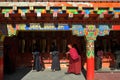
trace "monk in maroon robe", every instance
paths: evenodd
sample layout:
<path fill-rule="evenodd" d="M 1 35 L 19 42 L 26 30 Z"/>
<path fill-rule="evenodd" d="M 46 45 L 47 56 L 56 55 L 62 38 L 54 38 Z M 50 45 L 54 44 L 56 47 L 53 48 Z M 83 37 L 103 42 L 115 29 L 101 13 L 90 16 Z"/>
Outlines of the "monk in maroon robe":
<path fill-rule="evenodd" d="M 68 46 L 69 50 L 69 52 L 67 52 L 70 56 L 69 66 L 67 72 L 64 74 L 71 74 L 72 73 L 78 75 L 81 73 L 81 58 L 78 53 L 76 49 L 71 46 L 73 45 L 69 44 Z"/>

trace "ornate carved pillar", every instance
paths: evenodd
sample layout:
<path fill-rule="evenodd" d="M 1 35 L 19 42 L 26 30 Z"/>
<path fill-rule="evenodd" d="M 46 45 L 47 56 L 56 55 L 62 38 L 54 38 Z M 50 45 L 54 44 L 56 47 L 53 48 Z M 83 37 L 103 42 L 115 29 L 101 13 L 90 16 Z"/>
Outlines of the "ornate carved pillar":
<path fill-rule="evenodd" d="M 98 31 L 95 26 L 96 25 L 90 25 L 86 26 L 86 27 L 84 31 L 86 38 L 86 42 L 87 42 L 86 46 L 86 50 L 87 62 L 87 77 L 86 75 L 87 80 L 94 80 L 94 42 L 96 39 L 98 32 Z"/>
<path fill-rule="evenodd" d="M 100 25 L 96 26 L 98 27 L 97 29 L 95 25 L 86 25 L 86 29 L 85 27 L 84 29 L 82 25 L 72 25 L 72 31 L 73 35 L 82 36 L 86 35 L 85 36 L 86 40 L 86 49 L 87 63 L 87 72 L 86 76 L 87 80 L 94 80 L 94 44 L 95 46 L 94 41 L 95 41 L 97 36 L 102 36 L 109 35 L 110 30 L 108 25 Z"/>
<path fill-rule="evenodd" d="M 108 25 L 101 25 L 97 26 L 100 28 L 98 28 L 97 29 L 95 25 L 86 25 L 86 29 L 85 27 L 84 32 L 86 39 L 87 44 L 86 45 L 86 49 L 87 63 L 87 77 L 86 75 L 87 79 L 88 80 L 94 80 L 94 44 L 95 46 L 94 42 L 96 39 L 96 38 L 98 35 L 101 36 L 109 35 L 109 32 L 110 30 Z"/>
<path fill-rule="evenodd" d="M 72 27 L 73 35 L 84 36 L 85 34 L 86 42 L 86 49 L 87 63 L 87 76 L 86 74 L 87 80 L 94 80 L 94 41 L 95 41 L 98 34 L 98 29 L 94 26 L 96 25 L 86 25 L 86 28 L 83 28 L 82 25 L 73 25 Z"/>

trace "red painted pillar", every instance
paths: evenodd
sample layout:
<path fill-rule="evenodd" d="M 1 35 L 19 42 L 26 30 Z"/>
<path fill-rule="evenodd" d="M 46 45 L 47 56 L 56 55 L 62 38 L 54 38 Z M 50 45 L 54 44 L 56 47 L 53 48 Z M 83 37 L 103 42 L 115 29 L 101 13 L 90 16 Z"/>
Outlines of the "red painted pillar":
<path fill-rule="evenodd" d="M 3 80 L 3 73 L 4 75 L 3 68 L 3 43 L 0 42 L 0 80 Z"/>
<path fill-rule="evenodd" d="M 87 41 L 87 80 L 94 80 L 94 41 Z"/>
<path fill-rule="evenodd" d="M 89 58 L 91 59 L 87 59 L 87 80 L 94 80 L 94 58 Z"/>
<path fill-rule="evenodd" d="M 98 29 L 94 26 L 96 25 L 86 25 L 86 27 L 84 31 L 86 38 L 86 42 L 87 42 L 86 46 L 86 50 L 87 54 L 86 52 L 87 60 L 87 75 L 86 76 L 87 80 L 94 80 L 94 41 L 95 41 L 98 34 Z"/>

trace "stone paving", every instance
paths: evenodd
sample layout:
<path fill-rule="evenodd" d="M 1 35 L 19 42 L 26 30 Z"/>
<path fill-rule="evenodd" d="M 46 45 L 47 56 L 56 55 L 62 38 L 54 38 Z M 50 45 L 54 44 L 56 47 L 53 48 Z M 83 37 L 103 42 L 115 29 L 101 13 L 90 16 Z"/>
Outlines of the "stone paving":
<path fill-rule="evenodd" d="M 60 71 L 53 72 L 49 69 L 44 70 L 46 71 L 35 72 L 37 71 L 31 70 L 24 78 L 23 76 L 22 80 L 85 80 L 84 76 L 82 75 L 84 74 L 79 75 L 69 74 L 65 75 L 67 74 L 63 74 L 66 72 L 66 69 L 63 69 Z"/>
<path fill-rule="evenodd" d="M 95 76 L 95 80 L 120 80 L 120 72 L 108 72 L 104 73 L 96 73 Z"/>
<path fill-rule="evenodd" d="M 86 72 L 83 68 L 82 71 L 81 75 L 77 75 L 71 74 L 65 75 L 64 73 L 66 72 L 67 68 L 62 68 L 62 70 L 60 71 L 52 72 L 50 68 L 46 69 L 43 71 L 38 72 L 34 70 L 31 70 L 31 68 L 19 68 L 21 69 L 17 69 L 15 73 L 11 74 L 9 74 L 5 75 L 4 80 L 85 80 L 85 76 Z M 95 71 L 95 79 L 93 80 L 120 80 L 120 70 L 112 70 L 112 71 L 109 69 L 101 69 L 103 70 Z"/>
<path fill-rule="evenodd" d="M 9 75 L 5 75 L 5 76 L 4 80 L 85 80 L 85 78 L 83 74 L 81 72 L 81 75 L 67 74 L 68 75 L 64 74 L 67 70 L 67 68 L 64 68 L 60 71 L 52 72 L 51 69 L 45 69 L 44 71 L 40 71 L 38 72 L 34 70 L 24 69 L 20 69 L 16 71 L 16 73 Z"/>

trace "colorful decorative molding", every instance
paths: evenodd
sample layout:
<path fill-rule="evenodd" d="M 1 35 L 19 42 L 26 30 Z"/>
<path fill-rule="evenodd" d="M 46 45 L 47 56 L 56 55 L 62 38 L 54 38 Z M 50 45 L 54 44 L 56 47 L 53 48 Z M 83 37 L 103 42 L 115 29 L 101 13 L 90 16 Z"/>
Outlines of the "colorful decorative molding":
<path fill-rule="evenodd" d="M 44 6 L 44 9 L 41 5 L 41 9 L 40 7 L 35 8 L 37 7 L 33 6 L 32 5 L 32 9 L 30 5 L 29 7 L 29 5 L 25 7 L 26 6 L 20 7 L 18 6 L 20 5 L 16 6 L 20 8 L 16 8 L 17 11 L 18 9 L 18 13 L 25 15 L 25 13 L 29 13 L 30 11 L 31 10 L 37 13 L 47 13 L 47 11 L 50 11 L 50 13 L 55 13 L 53 12 L 60 13 L 62 14 L 64 10 L 65 12 L 66 10 L 66 13 L 79 14 L 79 13 L 82 14 L 93 14 L 94 12 L 94 11 L 98 14 L 120 14 L 120 8 L 113 8 L 109 7 L 109 9 L 105 8 L 97 8 L 99 7 L 93 8 L 95 7 L 89 8 L 91 7 L 87 8 L 84 8 L 84 6 L 72 6 L 71 2 L 69 5 L 69 7 L 73 7 L 75 8 L 67 8 L 66 6 L 68 5 L 65 6 L 65 10 L 64 7 L 64 6 L 51 6 L 52 7 L 54 8 L 51 8 L 50 7 L 50 5 L 52 5 L 51 3 L 49 6 Z M 11 8 L 15 6 L 13 6 L 12 6 L 8 8 L 7 7 L 3 7 L 2 9 L 2 13 L 5 14 L 13 14 L 17 12 L 14 12 L 14 8 Z M 57 8 L 57 7 L 61 7 L 62 8 Z M 78 4 L 77 2 L 76 5 Z M 47 7 L 48 7 L 49 7 L 48 9 Z M 71 6 L 70 5 L 71 3 Z"/>
<path fill-rule="evenodd" d="M 35 12 L 38 13 L 46 13 L 46 10 L 44 9 L 35 9 Z"/>
<path fill-rule="evenodd" d="M 17 29 L 13 28 L 12 24 L 7 24 L 8 36 L 16 35 L 16 30 Z"/>
<path fill-rule="evenodd" d="M 31 11 L 28 9 L 26 9 L 22 8 L 24 9 L 18 9 L 18 13 L 22 14 L 25 13 L 23 14 L 28 13 Z"/>
<path fill-rule="evenodd" d="M 89 40 L 87 40 L 87 58 L 94 58 L 94 39 L 93 41 Z"/>
<path fill-rule="evenodd" d="M 62 15 L 62 12 L 63 14 L 62 9 L 58 9 L 54 8 L 56 9 L 50 9 L 50 13 L 61 13 Z"/>
<path fill-rule="evenodd" d="M 26 26 L 27 28 L 26 24 L 16 24 L 14 29 L 19 30 L 26 30 Z"/>
<path fill-rule="evenodd" d="M 98 32 L 98 30 L 95 25 L 86 25 L 86 27 L 84 31 L 87 41 L 87 58 L 89 58 L 94 57 L 94 42 L 96 39 Z"/>
<path fill-rule="evenodd" d="M 98 27 L 99 31 L 99 34 L 97 35 L 102 36 L 109 35 L 110 29 L 108 25 L 99 25 L 99 29 Z"/>
<path fill-rule="evenodd" d="M 78 10 L 76 9 L 67 9 L 67 13 L 69 13 L 78 14 Z"/>
<path fill-rule="evenodd" d="M 99 30 L 94 26 L 96 25 L 86 25 L 86 27 L 84 31 L 85 35 L 87 40 L 96 40 L 96 35 L 97 37 Z"/>
<path fill-rule="evenodd" d="M 77 25 L 72 25 L 72 31 L 73 35 L 82 36 L 84 36 L 84 29 L 82 25 L 80 24 L 75 24 Z"/>
<path fill-rule="evenodd" d="M 94 11 L 96 11 L 96 14 L 118 14 L 119 16 L 120 12 L 120 9 L 111 11 L 109 10 L 99 9 L 101 10 L 87 9 L 82 9 L 80 13 L 78 9 L 66 9 L 66 13 L 71 14 L 71 13 L 74 14 L 88 14 L 86 15 L 90 14 L 94 14 Z M 2 12 L 2 14 L 9 14 L 7 15 L 11 14 L 15 14 L 14 10 L 10 9 L 4 9 L 3 7 Z M 47 10 L 42 8 L 38 8 L 40 9 L 34 9 L 32 10 L 36 13 L 47 13 Z M 24 14 L 25 16 L 25 13 L 30 13 L 30 9 L 18 9 L 18 13 L 22 14 L 20 15 Z M 62 15 L 63 11 L 64 10 L 59 9 L 50 9 L 50 13 L 61 13 Z"/>
<path fill-rule="evenodd" d="M 9 9 L 2 9 L 2 13 L 4 14 L 9 13 L 13 13 L 13 10 L 8 8 Z"/>
<path fill-rule="evenodd" d="M 15 35 L 16 35 L 16 31 L 20 30 L 24 31 L 25 29 L 26 31 L 30 30 L 34 31 L 33 30 L 37 31 L 38 30 L 70 30 L 70 26 L 67 24 L 61 24 L 63 23 L 59 24 L 56 24 L 56 25 L 53 23 L 44 23 L 43 26 L 45 27 L 42 27 L 40 23 L 32 23 L 28 24 L 15 24 L 17 25 L 7 24 L 8 35 L 10 36 Z M 13 26 L 14 26 L 14 27 L 13 28 Z"/>
<path fill-rule="evenodd" d="M 116 3 L 112 2 L 114 3 L 110 2 L 108 3 L 104 2 L 100 3 L 100 2 L 95 3 L 97 2 L 0 2 L 0 6 L 16 6 L 20 7 L 33 6 L 65 6 L 69 7 L 67 6 L 72 7 L 73 6 L 74 7 L 78 6 L 83 7 L 120 7 L 120 3 Z"/>

